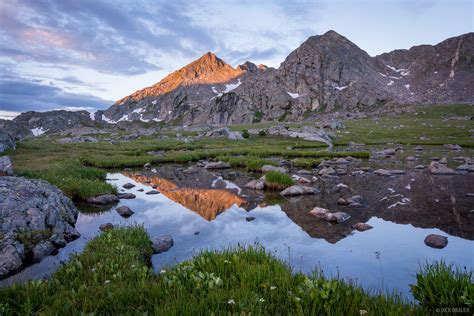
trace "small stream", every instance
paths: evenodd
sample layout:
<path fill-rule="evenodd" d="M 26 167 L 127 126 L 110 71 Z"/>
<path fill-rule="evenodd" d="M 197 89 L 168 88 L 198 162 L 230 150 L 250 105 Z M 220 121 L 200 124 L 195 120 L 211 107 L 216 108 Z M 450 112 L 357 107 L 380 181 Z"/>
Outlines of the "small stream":
<path fill-rule="evenodd" d="M 339 276 L 376 291 L 396 290 L 411 299 L 409 285 L 416 282 L 415 276 L 421 265 L 438 260 L 444 260 L 474 270 L 474 198 L 466 193 L 474 193 L 474 175 L 432 176 L 425 170 L 415 170 L 413 166 L 427 162 L 427 156 L 447 156 L 450 166 L 454 167 L 452 158 L 456 155 L 472 156 L 472 150 L 442 153 L 440 147 L 431 146 L 417 162 L 406 162 L 403 157 L 416 154 L 411 148 L 398 153 L 393 161 L 363 162 L 363 166 L 402 168 L 407 172 L 401 176 L 384 177 L 369 173 L 319 180 L 316 185 L 322 193 L 311 196 L 284 198 L 276 194 L 256 193 L 242 187 L 253 176 L 236 170 L 194 172 L 183 175 L 176 171 L 179 166 L 158 166 L 157 174 L 127 173 L 110 173 L 107 179 L 122 191 L 136 194 L 136 199 L 122 201 L 116 206 L 127 205 L 136 213 L 128 219 L 122 218 L 113 208 L 99 213 L 80 212 L 75 228 L 83 235 L 60 250 L 57 255 L 48 257 L 0 283 L 5 285 L 48 276 L 73 253 L 82 251 L 86 243 L 100 233 L 99 226 L 107 222 L 120 225 L 140 224 L 145 226 L 151 236 L 171 234 L 175 245 L 167 252 L 152 256 L 153 268 L 158 271 L 190 258 L 202 249 L 221 249 L 242 244 L 259 244 L 278 257 L 289 263 L 294 270 L 308 273 L 321 268 L 327 276 Z M 351 219 L 339 224 L 332 224 L 307 214 L 315 206 L 325 207 L 333 211 L 345 211 L 351 215 Z M 337 204 L 338 197 L 343 194 L 338 188 L 341 183 L 349 187 L 350 195 L 360 194 L 364 199 L 363 207 L 353 208 Z M 448 246 L 443 249 L 430 248 L 423 243 L 428 234 L 439 234 L 448 237 Z M 358 222 L 365 222 L 375 228 L 364 232 L 355 231 L 351 226 Z M 220 176 L 226 178 L 230 172 L 244 174 L 231 181 L 222 180 L 221 187 L 215 185 Z M 157 185 L 162 194 L 146 195 L 152 185 Z M 126 182 L 136 186 L 129 190 L 121 189 Z M 394 205 L 404 198 L 409 199 L 411 203 Z M 239 203 L 245 199 L 255 201 L 249 204 Z M 246 221 L 247 216 L 256 217 L 253 221 Z M 194 187 L 187 187 L 185 183 L 195 183 Z"/>

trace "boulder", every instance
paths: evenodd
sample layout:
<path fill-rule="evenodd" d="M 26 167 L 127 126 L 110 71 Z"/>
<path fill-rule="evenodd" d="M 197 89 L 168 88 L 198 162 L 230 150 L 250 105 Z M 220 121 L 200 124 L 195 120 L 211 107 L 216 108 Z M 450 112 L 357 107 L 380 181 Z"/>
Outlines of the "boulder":
<path fill-rule="evenodd" d="M 447 237 L 435 234 L 430 234 L 425 238 L 424 243 L 428 246 L 434 248 L 441 249 L 447 246 L 448 242 L 448 238 Z"/>
<path fill-rule="evenodd" d="M 169 250 L 174 244 L 174 241 L 171 235 L 164 235 L 164 236 L 156 237 L 152 240 L 152 245 L 153 251 L 155 254 L 165 252 Z"/>
<path fill-rule="evenodd" d="M 310 184 L 312 181 L 304 177 L 297 175 L 293 175 L 291 178 L 295 181 L 301 184 Z"/>
<path fill-rule="evenodd" d="M 9 156 L 1 156 L 0 159 L 0 176 L 9 176 L 13 175 L 13 165 L 11 160 Z"/>
<path fill-rule="evenodd" d="M 116 209 L 117 213 L 121 216 L 127 218 L 134 214 L 134 211 L 129 208 L 130 207 L 125 206 L 121 206 Z"/>
<path fill-rule="evenodd" d="M 0 130 L 0 153 L 2 153 L 7 150 L 10 149 L 14 149 L 16 148 L 16 144 L 14 139 L 10 134 Z"/>
<path fill-rule="evenodd" d="M 127 183 L 122 186 L 122 187 L 126 189 L 130 189 L 135 187 L 135 185 L 131 183 Z"/>
<path fill-rule="evenodd" d="M 350 215 L 344 212 L 336 212 L 332 213 L 327 209 L 316 207 L 310 211 L 310 215 L 311 214 L 319 218 L 321 218 L 327 221 L 332 222 L 340 223 L 350 218 Z"/>
<path fill-rule="evenodd" d="M 204 166 L 205 169 L 226 169 L 231 168 L 230 164 L 220 161 L 216 162 L 207 162 Z"/>
<path fill-rule="evenodd" d="M 244 138 L 241 133 L 236 131 L 232 131 L 227 127 L 220 127 L 222 128 L 217 128 L 207 132 L 205 135 L 207 137 L 219 137 L 226 138 L 230 140 L 244 140 Z"/>
<path fill-rule="evenodd" d="M 353 228 L 359 231 L 364 231 L 369 230 L 373 228 L 374 227 L 370 225 L 365 223 L 357 223 L 353 225 L 352 224 L 352 229 Z"/>
<path fill-rule="evenodd" d="M 297 185 L 293 185 L 280 192 L 281 195 L 285 196 L 289 196 L 308 195 L 315 194 L 320 192 L 321 191 L 317 189 L 312 187 Z"/>
<path fill-rule="evenodd" d="M 263 190 L 265 187 L 265 181 L 259 179 L 257 180 L 252 180 L 248 182 L 245 186 L 245 188 L 247 188 L 255 190 Z"/>
<path fill-rule="evenodd" d="M 451 175 L 456 173 L 454 170 L 447 167 L 445 165 L 435 161 L 432 161 L 428 167 L 429 172 L 432 174 L 437 175 Z"/>
<path fill-rule="evenodd" d="M 62 191 L 45 181 L 15 177 L 5 176 L 0 178 L 0 216 L 2 225 L 0 225 L 0 279 L 19 270 L 27 263 L 30 258 L 37 262 L 46 256 L 54 252 L 56 248 L 63 247 L 68 242 L 77 238 L 81 235 L 74 227 L 79 212 L 70 199 L 64 195 Z M 20 234 L 26 238 L 17 238 Z M 34 234 L 34 238 L 27 238 Z"/>
<path fill-rule="evenodd" d="M 102 195 L 94 197 L 87 199 L 87 202 L 92 204 L 105 205 L 109 204 L 118 203 L 119 202 L 119 198 L 115 195 L 109 194 L 105 194 L 107 195 Z"/>
<path fill-rule="evenodd" d="M 270 165 L 263 165 L 261 169 L 262 172 L 265 173 L 271 171 L 273 171 L 282 173 L 286 173 L 289 171 L 286 168 L 282 167 L 277 167 Z"/>
<path fill-rule="evenodd" d="M 373 154 L 377 157 L 390 157 L 396 154 L 396 150 L 394 149 L 386 149 L 384 150 L 378 151 Z"/>

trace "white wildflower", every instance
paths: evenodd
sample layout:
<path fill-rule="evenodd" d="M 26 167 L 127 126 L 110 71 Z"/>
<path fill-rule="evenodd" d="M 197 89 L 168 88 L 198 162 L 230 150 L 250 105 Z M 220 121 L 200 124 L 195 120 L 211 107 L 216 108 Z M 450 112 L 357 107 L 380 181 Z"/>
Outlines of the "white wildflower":
<path fill-rule="evenodd" d="M 160 274 L 165 274 L 166 272 L 166 270 L 162 270 L 161 269 Z"/>
<path fill-rule="evenodd" d="M 270 286 L 270 290 L 275 290 L 276 288 L 276 286 Z"/>
<path fill-rule="evenodd" d="M 266 301 L 265 300 L 264 298 L 260 298 L 259 301 L 260 302 L 262 303 Z"/>
<path fill-rule="evenodd" d="M 110 283 L 110 280 L 105 280 L 104 284 L 106 284 Z"/>
<path fill-rule="evenodd" d="M 229 299 L 227 303 L 231 305 L 235 304 L 235 301 L 233 299 Z"/>
<path fill-rule="evenodd" d="M 232 263 L 230 261 L 226 260 L 224 260 L 224 263 Z"/>

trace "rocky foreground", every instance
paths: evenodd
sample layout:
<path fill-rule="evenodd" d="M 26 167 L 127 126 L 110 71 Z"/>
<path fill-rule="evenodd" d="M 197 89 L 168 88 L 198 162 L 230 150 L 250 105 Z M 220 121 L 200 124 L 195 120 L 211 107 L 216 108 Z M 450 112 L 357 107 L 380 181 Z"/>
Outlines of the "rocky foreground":
<path fill-rule="evenodd" d="M 53 253 L 59 248 L 64 247 L 67 243 L 77 238 L 81 235 L 74 227 L 78 215 L 78 211 L 73 202 L 56 187 L 43 180 L 34 180 L 18 177 L 2 176 L 0 180 L 0 279 L 17 271 L 27 264 L 41 261 L 44 257 Z"/>

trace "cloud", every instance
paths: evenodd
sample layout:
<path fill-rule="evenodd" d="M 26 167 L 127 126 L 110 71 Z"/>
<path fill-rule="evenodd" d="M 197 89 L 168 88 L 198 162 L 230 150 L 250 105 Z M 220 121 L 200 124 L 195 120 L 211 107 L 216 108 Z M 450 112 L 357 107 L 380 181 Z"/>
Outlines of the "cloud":
<path fill-rule="evenodd" d="M 94 96 L 82 94 L 66 93 L 61 89 L 53 85 L 23 80 L 25 79 L 0 79 L 0 109 L 8 111 L 23 111 L 30 110 L 43 111 L 61 108 L 70 110 L 93 109 L 100 109 L 112 104 L 113 102 L 108 100 L 104 100 Z"/>

